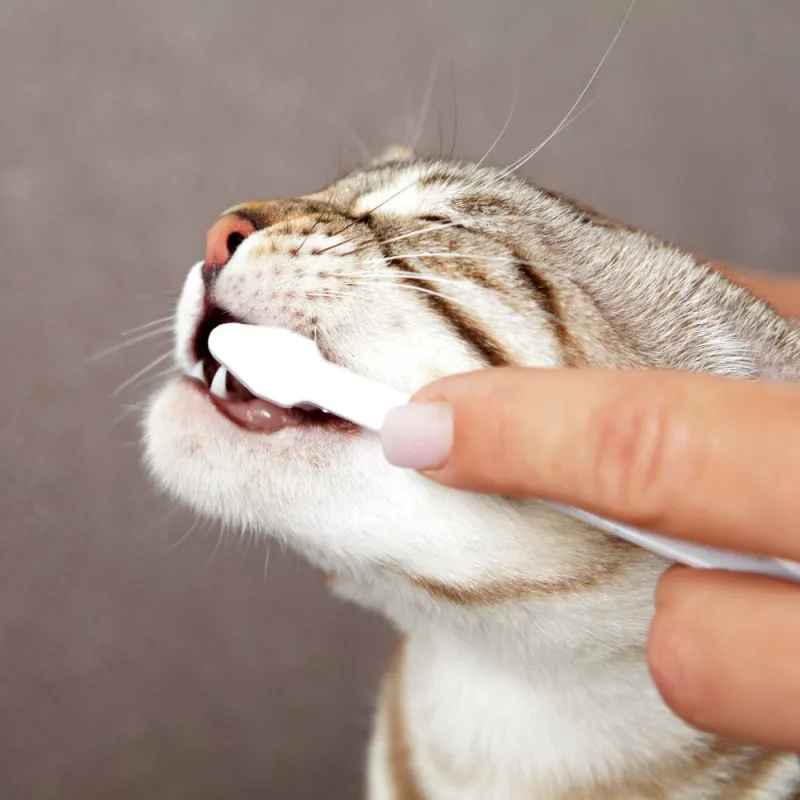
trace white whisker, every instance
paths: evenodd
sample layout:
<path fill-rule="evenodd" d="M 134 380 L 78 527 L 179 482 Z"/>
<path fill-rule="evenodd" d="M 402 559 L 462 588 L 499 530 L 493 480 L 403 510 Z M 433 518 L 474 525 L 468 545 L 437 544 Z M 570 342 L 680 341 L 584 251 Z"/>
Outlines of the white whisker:
<path fill-rule="evenodd" d="M 138 404 L 129 405 L 123 406 L 121 412 L 111 420 L 111 427 L 114 428 L 127 418 L 131 416 L 132 414 L 141 412 L 143 410 L 143 406 Z"/>
<path fill-rule="evenodd" d="M 456 222 L 445 222 L 405 233 L 388 239 L 381 240 L 381 244 L 386 245 L 432 232 L 457 227 L 462 223 Z M 374 244 L 371 241 L 367 244 Z"/>
<path fill-rule="evenodd" d="M 429 114 L 432 96 L 436 78 L 438 71 L 438 57 L 434 57 L 426 84 L 420 109 L 417 119 L 411 133 L 411 141 L 413 149 L 416 151 L 426 122 Z"/>
<path fill-rule="evenodd" d="M 172 356 L 172 350 L 158 357 L 125 381 L 112 392 L 111 397 L 113 398 L 119 394 L 164 361 Z"/>
<path fill-rule="evenodd" d="M 211 564 L 218 551 L 223 539 L 227 534 L 227 532 L 221 524 L 220 529 L 220 533 L 218 538 L 217 543 L 210 557 L 204 566 L 200 571 L 199 575 L 202 575 Z"/>
<path fill-rule="evenodd" d="M 343 132 L 351 138 L 364 162 L 368 162 L 371 158 L 371 154 L 367 145 L 363 137 L 356 131 L 354 127 L 339 117 L 331 111 L 317 104 L 318 110 L 331 122 Z"/>
<path fill-rule="evenodd" d="M 417 272 L 404 270 L 399 270 L 392 268 L 388 268 L 378 271 L 373 270 L 361 272 L 336 273 L 335 277 L 354 278 L 358 278 L 360 282 L 382 277 L 423 277 L 423 274 Z M 448 283 L 457 285 L 461 285 L 465 288 L 470 289 L 476 288 L 474 283 L 467 278 L 451 278 L 440 276 L 424 274 L 424 277 L 428 280 L 443 283 Z M 383 258 L 381 262 L 372 262 L 378 264 L 383 263 Z"/>
<path fill-rule="evenodd" d="M 131 335 L 160 324 L 165 323 L 173 322 L 175 318 L 175 313 L 148 322 L 125 331 L 120 334 L 123 337 Z"/>
<path fill-rule="evenodd" d="M 458 127 L 458 116 L 455 81 L 454 76 L 453 63 L 451 59 L 450 66 L 450 76 L 452 91 L 453 112 L 454 114 L 453 131 L 451 149 L 447 161 L 452 162 L 455 153 L 456 147 Z"/>
<path fill-rule="evenodd" d="M 521 167 L 531 159 L 550 141 L 558 134 L 563 132 L 566 128 L 578 119 L 594 105 L 598 98 L 594 97 L 581 109 L 574 114 L 562 124 L 549 136 L 539 145 L 527 154 L 521 162 L 513 164 L 509 167 L 500 172 L 500 177 L 507 177 Z"/>
<path fill-rule="evenodd" d="M 590 88 L 620 36 L 635 5 L 636 0 L 632 0 L 615 35 L 586 85 L 560 123 L 542 143 L 517 160 L 500 174 L 507 176 L 523 166 L 548 142 L 561 131 Z"/>
<path fill-rule="evenodd" d="M 264 581 L 266 584 L 268 568 L 270 560 L 271 550 L 271 546 L 272 540 L 268 538 L 265 559 L 263 577 L 264 575 Z"/>
<path fill-rule="evenodd" d="M 385 257 L 383 259 L 386 263 L 391 262 L 414 258 L 437 258 L 445 260 L 451 259 L 458 260 L 493 261 L 510 264 L 517 263 L 525 263 L 509 256 L 492 256 L 476 253 L 466 253 L 446 251 L 431 251 L 427 252 L 414 252 Z"/>
<path fill-rule="evenodd" d="M 182 373 L 181 369 L 177 366 L 173 365 L 152 375 L 143 378 L 140 384 L 140 387 L 148 386 L 158 381 L 167 376 L 172 375 L 177 376 Z"/>
<path fill-rule="evenodd" d="M 493 151 L 504 135 L 511 122 L 515 110 L 517 99 L 517 92 L 515 88 L 510 111 L 500 132 L 492 144 L 482 158 L 475 164 L 474 171 L 477 171 L 490 155 Z"/>
<path fill-rule="evenodd" d="M 414 290 L 440 298 L 456 304 L 467 310 L 478 310 L 477 306 L 464 301 L 451 295 L 402 282 L 396 282 L 388 285 L 396 286 L 397 288 Z M 563 325 L 566 324 L 555 315 L 537 305 L 539 312 L 544 315 L 557 325 Z M 423 280 L 427 280 L 427 276 L 423 274 L 415 276 Z M 482 316 L 486 314 L 486 308 L 481 311 Z M 504 299 L 501 294 L 500 299 Z"/>
<path fill-rule="evenodd" d="M 202 518 L 198 516 L 194 521 L 190 528 L 175 542 L 168 548 L 170 551 L 175 549 L 179 546 L 195 531 L 202 520 Z"/>
<path fill-rule="evenodd" d="M 93 362 L 117 353 L 124 349 L 150 339 L 165 335 L 172 332 L 172 326 L 167 326 L 146 332 L 122 342 L 103 349 L 90 356 L 86 359 L 87 363 Z"/>

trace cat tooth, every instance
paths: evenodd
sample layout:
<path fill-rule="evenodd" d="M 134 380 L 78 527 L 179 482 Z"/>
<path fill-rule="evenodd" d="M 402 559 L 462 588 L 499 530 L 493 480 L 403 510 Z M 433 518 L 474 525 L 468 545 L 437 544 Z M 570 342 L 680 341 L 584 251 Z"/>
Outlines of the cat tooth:
<path fill-rule="evenodd" d="M 214 377 L 210 387 L 210 393 L 222 399 L 228 399 L 229 395 L 227 389 L 227 368 L 220 366 Z"/>
<path fill-rule="evenodd" d="M 204 371 L 204 366 L 202 361 L 197 361 L 189 373 L 189 376 L 198 380 L 205 384 L 206 383 Z"/>

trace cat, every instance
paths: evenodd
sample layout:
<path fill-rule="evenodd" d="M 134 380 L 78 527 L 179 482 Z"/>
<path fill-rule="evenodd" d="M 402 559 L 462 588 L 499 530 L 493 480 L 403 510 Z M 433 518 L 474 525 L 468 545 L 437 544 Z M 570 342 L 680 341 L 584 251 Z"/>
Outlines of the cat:
<path fill-rule="evenodd" d="M 503 365 L 672 369 L 795 382 L 800 378 L 800 332 L 798 326 L 691 254 L 518 177 L 513 170 L 421 158 L 405 148 L 390 148 L 383 156 L 311 195 L 244 203 L 226 211 L 208 231 L 206 259 L 190 269 L 177 306 L 174 353 L 184 377 L 170 380 L 153 394 L 144 423 L 145 462 L 160 487 L 202 515 L 258 534 L 280 537 L 327 574 L 334 593 L 383 614 L 399 630 L 401 645 L 384 679 L 367 756 L 366 793 L 370 800 L 514 800 L 791 798 L 800 786 L 800 762 L 792 755 L 746 747 L 698 732 L 679 720 L 660 699 L 645 664 L 644 648 L 657 579 L 668 564 L 657 557 L 531 501 L 457 492 L 385 463 L 377 438 L 323 412 L 284 411 L 254 398 L 232 377 L 218 395 L 208 391 L 217 367 L 207 348 L 209 331 L 225 320 L 286 326 L 315 338 L 327 359 L 411 393 L 442 376 Z"/>

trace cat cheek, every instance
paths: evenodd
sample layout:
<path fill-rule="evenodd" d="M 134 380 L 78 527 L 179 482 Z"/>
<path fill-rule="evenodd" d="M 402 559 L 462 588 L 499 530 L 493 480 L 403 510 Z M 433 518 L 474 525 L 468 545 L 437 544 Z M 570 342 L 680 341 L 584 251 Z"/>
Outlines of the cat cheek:
<path fill-rule="evenodd" d="M 446 463 L 451 453 L 453 444 L 453 412 L 449 405 L 439 403 L 412 403 L 392 410 L 387 416 L 381 431 L 381 442 L 386 459 L 394 466 L 414 470 L 436 470 Z"/>

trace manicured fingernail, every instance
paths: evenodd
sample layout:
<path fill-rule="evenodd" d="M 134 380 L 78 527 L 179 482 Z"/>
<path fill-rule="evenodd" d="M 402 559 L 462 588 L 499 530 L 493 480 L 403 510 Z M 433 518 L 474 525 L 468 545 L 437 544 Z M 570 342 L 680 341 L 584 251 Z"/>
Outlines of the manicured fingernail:
<path fill-rule="evenodd" d="M 381 441 L 386 458 L 394 466 L 417 470 L 438 468 L 446 462 L 452 449 L 453 437 L 453 417 L 451 408 L 447 404 L 435 403 L 412 403 L 392 410 L 387 416 L 381 431 Z"/>

